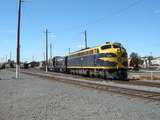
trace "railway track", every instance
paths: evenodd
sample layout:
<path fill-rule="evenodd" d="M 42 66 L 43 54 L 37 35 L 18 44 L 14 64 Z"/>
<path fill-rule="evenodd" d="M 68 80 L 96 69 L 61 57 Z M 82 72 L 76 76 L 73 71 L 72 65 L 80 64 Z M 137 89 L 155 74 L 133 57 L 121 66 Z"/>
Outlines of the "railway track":
<path fill-rule="evenodd" d="M 160 101 L 160 93 L 158 92 L 148 91 L 132 89 L 133 88 L 128 88 L 120 87 L 109 85 L 97 83 L 96 81 L 88 81 L 90 80 L 84 81 L 86 80 L 80 79 L 78 77 L 78 79 L 68 76 L 70 75 L 66 76 L 63 76 L 63 74 L 58 75 L 58 76 L 54 74 L 50 73 L 41 72 L 37 71 L 31 71 L 23 70 L 22 73 L 30 75 L 39 77 L 44 78 L 55 80 L 60 82 L 69 83 L 67 84 L 72 84 L 80 86 L 94 89 L 101 90 L 105 91 L 112 92 L 120 94 L 127 95 L 132 97 L 136 97 L 152 100 Z"/>
<path fill-rule="evenodd" d="M 156 87 L 160 88 L 160 81 L 159 83 L 153 82 L 149 82 L 145 81 L 137 80 L 130 79 L 129 81 L 123 81 L 115 80 L 114 82 L 114 80 L 111 82 L 119 83 L 119 84 L 134 85 L 145 86 L 152 87 Z M 105 80 L 100 78 L 86 77 L 78 75 L 74 75 L 62 73 L 50 72 L 47 73 L 57 76 L 63 76 L 75 78 L 87 80 L 92 81 L 103 81 Z M 37 69 L 29 69 L 30 72 L 34 72 L 35 73 L 36 72 L 44 74 L 45 72 L 43 70 Z M 109 79 L 108 81 L 110 81 Z"/>

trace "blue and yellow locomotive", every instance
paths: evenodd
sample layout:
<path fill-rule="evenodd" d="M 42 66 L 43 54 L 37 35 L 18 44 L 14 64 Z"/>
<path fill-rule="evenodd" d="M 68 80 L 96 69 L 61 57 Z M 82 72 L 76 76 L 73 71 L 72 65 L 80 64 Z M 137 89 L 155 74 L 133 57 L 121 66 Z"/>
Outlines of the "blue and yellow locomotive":
<path fill-rule="evenodd" d="M 54 70 L 63 72 L 67 72 L 73 74 L 77 74 L 91 76 L 102 77 L 106 79 L 123 79 L 123 80 L 127 79 L 128 59 L 127 52 L 125 48 L 119 43 L 106 42 L 104 45 L 97 46 L 92 48 L 83 49 L 79 51 L 74 52 L 64 57 L 55 57 L 53 58 L 53 62 Z"/>

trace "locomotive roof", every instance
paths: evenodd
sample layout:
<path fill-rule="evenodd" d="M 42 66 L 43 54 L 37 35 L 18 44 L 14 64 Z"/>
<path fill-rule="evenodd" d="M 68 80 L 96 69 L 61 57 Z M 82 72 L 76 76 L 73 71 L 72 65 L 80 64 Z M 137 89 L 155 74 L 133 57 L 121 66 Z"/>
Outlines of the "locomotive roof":
<path fill-rule="evenodd" d="M 110 45 L 115 44 L 119 46 L 121 46 L 121 43 L 115 42 L 106 42 L 106 43 L 101 45 L 89 48 L 85 48 L 71 53 L 68 55 L 73 55 L 79 53 L 79 52 L 83 52 L 87 51 L 100 47 L 104 45 Z"/>
<path fill-rule="evenodd" d="M 96 47 L 92 47 L 92 48 L 86 48 L 70 53 L 69 55 L 72 55 L 80 52 L 84 52 L 89 50 L 95 49 Z M 98 47 L 98 46 L 97 46 Z"/>

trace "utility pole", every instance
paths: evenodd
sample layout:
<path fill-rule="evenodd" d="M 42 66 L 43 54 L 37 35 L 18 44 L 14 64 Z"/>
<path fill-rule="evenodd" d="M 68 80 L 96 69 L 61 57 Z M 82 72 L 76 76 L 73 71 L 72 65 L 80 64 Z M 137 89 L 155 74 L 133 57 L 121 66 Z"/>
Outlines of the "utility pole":
<path fill-rule="evenodd" d="M 18 21 L 17 34 L 17 55 L 16 58 L 17 56 L 16 61 L 16 79 L 20 79 L 20 32 L 21 18 L 21 5 L 22 1 L 20 0 L 19 1 L 19 5 L 18 8 L 19 6 L 18 11 Z"/>
<path fill-rule="evenodd" d="M 46 72 L 48 72 L 48 29 L 46 29 Z"/>
<path fill-rule="evenodd" d="M 70 53 L 70 47 L 69 49 L 69 55 Z"/>
<path fill-rule="evenodd" d="M 50 60 L 52 60 L 52 44 L 50 42 Z"/>
<path fill-rule="evenodd" d="M 8 62 L 8 58 L 6 54 L 6 64 Z"/>
<path fill-rule="evenodd" d="M 32 63 L 34 60 L 34 54 L 32 57 Z"/>
<path fill-rule="evenodd" d="M 44 51 L 43 53 L 43 61 L 45 61 L 46 60 L 45 53 Z"/>
<path fill-rule="evenodd" d="M 45 62 L 45 52 L 43 52 L 43 59 Z"/>
<path fill-rule="evenodd" d="M 10 62 L 12 59 L 12 52 L 10 50 Z"/>
<path fill-rule="evenodd" d="M 52 64 L 53 66 L 52 61 L 52 44 L 50 42 L 50 56 L 49 65 L 51 69 L 53 67 Z"/>
<path fill-rule="evenodd" d="M 85 49 L 87 49 L 88 48 L 87 43 L 87 31 L 85 29 L 84 33 L 85 37 L 84 35 L 85 39 Z"/>

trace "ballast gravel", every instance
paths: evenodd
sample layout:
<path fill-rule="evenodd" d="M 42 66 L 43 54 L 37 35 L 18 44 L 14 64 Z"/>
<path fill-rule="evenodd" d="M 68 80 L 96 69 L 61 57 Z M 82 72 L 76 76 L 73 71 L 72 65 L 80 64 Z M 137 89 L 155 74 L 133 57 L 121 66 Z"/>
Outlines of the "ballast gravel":
<path fill-rule="evenodd" d="M 57 82 L 53 80 L 49 80 L 42 78 L 35 77 L 27 75 L 21 75 L 21 80 L 15 80 L 15 73 L 5 70 L 1 70 L 0 73 L 0 120 L 160 120 L 160 102 L 156 101 L 146 100 L 139 98 L 130 97 L 108 92 L 101 91 L 68 84 Z"/>

